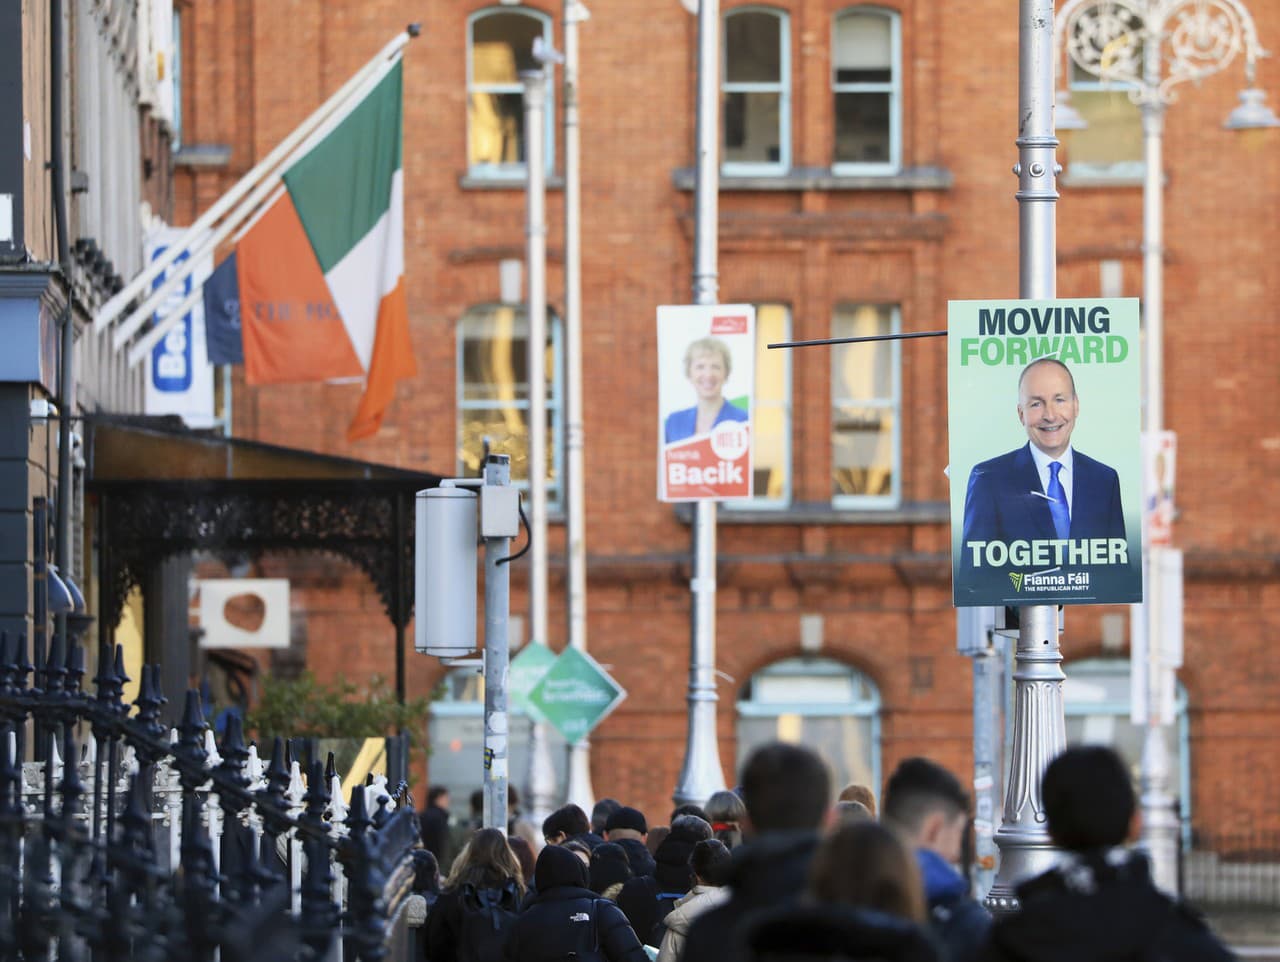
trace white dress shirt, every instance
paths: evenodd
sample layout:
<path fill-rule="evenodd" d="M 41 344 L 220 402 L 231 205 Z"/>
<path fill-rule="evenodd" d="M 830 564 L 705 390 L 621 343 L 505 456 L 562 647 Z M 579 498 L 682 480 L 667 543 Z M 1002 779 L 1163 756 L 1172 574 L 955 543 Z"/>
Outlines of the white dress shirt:
<path fill-rule="evenodd" d="M 1058 477 L 1066 495 L 1069 515 L 1070 515 L 1073 501 L 1073 452 L 1070 445 L 1060 458 L 1054 459 L 1050 457 L 1038 448 L 1034 443 L 1030 443 L 1030 450 L 1040 478 L 1041 486 L 1041 493 L 1048 497 L 1048 487 L 1051 476 L 1050 464 L 1056 459 L 1062 466 L 1059 472 Z"/>

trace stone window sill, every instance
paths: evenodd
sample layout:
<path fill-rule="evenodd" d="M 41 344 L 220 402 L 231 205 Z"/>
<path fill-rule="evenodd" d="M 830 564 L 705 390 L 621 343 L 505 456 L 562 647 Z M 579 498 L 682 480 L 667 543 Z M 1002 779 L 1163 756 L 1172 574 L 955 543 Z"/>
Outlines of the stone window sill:
<path fill-rule="evenodd" d="M 798 504 L 772 510 L 767 509 L 737 510 L 725 507 L 716 513 L 720 525 L 762 525 L 811 526 L 931 524 L 944 524 L 950 522 L 950 510 L 947 502 L 910 502 L 891 509 L 838 509 L 826 504 Z M 685 524 L 692 524 L 695 512 L 693 504 L 677 504 L 674 510 L 678 520 Z"/>
<path fill-rule="evenodd" d="M 805 168 L 801 167 L 776 175 L 720 175 L 720 191 L 892 191 L 947 190 L 953 185 L 953 177 L 950 171 L 933 167 L 906 168 L 896 173 L 879 175 L 858 175 L 834 173 L 828 168 Z M 681 168 L 673 171 L 672 178 L 676 188 L 683 191 L 692 191 L 695 186 L 695 172 L 693 168 Z"/>

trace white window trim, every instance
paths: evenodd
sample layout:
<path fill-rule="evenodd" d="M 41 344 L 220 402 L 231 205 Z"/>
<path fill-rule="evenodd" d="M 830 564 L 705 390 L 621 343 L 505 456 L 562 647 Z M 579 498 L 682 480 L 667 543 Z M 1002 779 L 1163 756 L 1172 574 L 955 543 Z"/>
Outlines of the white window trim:
<path fill-rule="evenodd" d="M 724 14 L 724 24 L 732 17 L 746 13 L 766 14 L 774 16 L 779 22 L 780 70 L 778 83 L 750 82 L 729 82 L 727 78 L 728 42 L 722 43 L 721 58 L 721 96 L 733 93 L 779 93 L 779 161 L 773 163 L 763 162 L 722 162 L 721 171 L 728 176 L 766 176 L 783 174 L 791 170 L 791 102 L 790 17 L 786 11 L 770 7 L 754 5 L 734 8 Z M 727 39 L 728 32 L 725 28 L 721 34 Z M 722 132 L 721 150 L 723 155 L 724 146 Z"/>
<path fill-rule="evenodd" d="M 901 390 L 902 379 L 901 360 L 901 340 L 888 341 L 892 377 L 892 392 L 890 397 L 862 399 L 830 397 L 830 409 L 833 420 L 836 406 L 853 406 L 893 411 L 892 446 L 892 493 L 885 495 L 832 494 L 831 502 L 833 509 L 896 509 L 901 505 L 902 481 L 901 473 L 902 457 L 901 443 L 902 415 Z M 892 310 L 890 333 L 901 333 L 901 305 L 872 301 L 842 301 L 838 306 L 887 306 Z M 834 471 L 834 451 L 832 468 Z"/>
<path fill-rule="evenodd" d="M 468 176 L 480 179 L 511 181 L 525 179 L 527 166 L 524 162 L 498 164 L 484 163 L 472 163 L 469 154 L 471 142 L 471 97 L 474 92 L 523 94 L 523 84 L 476 84 L 473 79 L 473 30 L 477 21 L 494 14 L 513 14 L 527 16 L 541 23 L 544 42 L 550 47 L 552 43 L 552 19 L 547 13 L 528 7 L 504 5 L 484 8 L 473 13 L 467 19 L 465 31 L 466 69 L 466 142 Z M 553 83 L 549 83 L 544 112 L 544 139 L 547 171 L 555 170 L 555 100 Z"/>
<path fill-rule="evenodd" d="M 548 505 L 553 510 L 562 510 L 564 501 L 563 481 L 564 477 L 563 326 L 561 319 L 554 311 L 548 311 L 547 328 L 552 343 L 552 389 L 546 399 L 547 409 L 552 415 L 552 433 L 548 439 L 548 449 L 554 480 L 548 483 L 546 489 Z M 525 304 L 507 304 L 499 302 L 486 302 L 472 305 L 465 310 L 455 325 L 455 463 L 459 476 L 464 469 L 459 455 L 462 441 L 462 412 L 468 410 L 483 410 L 506 406 L 515 410 L 528 411 L 531 405 L 529 398 L 501 403 L 491 399 L 464 399 L 463 341 L 463 326 L 470 312 L 489 308 L 504 307 L 528 311 Z M 529 479 L 512 479 L 512 486 L 522 491 L 529 490 Z"/>
<path fill-rule="evenodd" d="M 775 511 L 786 510 L 791 506 L 793 489 L 792 429 L 793 407 L 793 374 L 792 353 L 786 350 L 783 354 L 785 361 L 784 398 L 780 405 L 784 413 L 784 433 L 783 442 L 786 461 L 785 481 L 782 495 L 778 498 L 753 497 L 749 499 L 738 499 L 722 502 L 723 507 L 736 511 Z M 754 306 L 768 305 L 786 307 L 786 328 L 784 334 L 785 339 L 790 340 L 794 318 L 794 312 L 791 304 L 781 301 L 756 301 Z M 760 403 L 753 392 L 753 420 Z"/>
<path fill-rule="evenodd" d="M 901 41 L 901 17 L 897 10 L 864 4 L 845 8 L 837 12 L 832 21 L 831 38 L 831 54 L 832 128 L 834 134 L 834 95 L 840 93 L 889 93 L 889 142 L 890 152 L 889 161 L 881 163 L 832 162 L 832 173 L 839 175 L 885 175 L 896 174 L 901 170 L 902 82 L 903 67 Z M 843 17 L 856 14 L 882 16 L 890 21 L 891 81 L 887 83 L 837 83 L 835 78 L 836 48 L 836 23 Z"/>

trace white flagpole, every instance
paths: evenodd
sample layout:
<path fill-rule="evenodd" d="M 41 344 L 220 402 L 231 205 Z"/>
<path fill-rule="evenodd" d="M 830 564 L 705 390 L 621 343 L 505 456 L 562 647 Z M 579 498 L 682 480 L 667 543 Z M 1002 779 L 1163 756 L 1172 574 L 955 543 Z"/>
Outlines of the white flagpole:
<path fill-rule="evenodd" d="M 418 24 L 412 24 L 399 34 L 296 128 L 261 161 L 231 188 L 158 258 L 137 275 L 100 308 L 93 321 L 94 332 L 99 333 L 121 314 L 127 305 L 164 271 L 171 266 L 193 240 L 213 225 L 264 177 L 272 171 L 337 110 L 344 105 L 389 58 L 397 55 L 408 42 L 420 33 Z M 190 262 L 197 260 L 193 252 Z"/>
<path fill-rule="evenodd" d="M 350 112 L 333 112 L 284 158 L 277 168 L 261 179 L 247 198 L 213 230 L 209 237 L 191 252 L 191 256 L 165 277 L 164 282 L 118 324 L 113 334 L 113 348 L 118 350 L 134 336 L 147 320 L 194 270 L 200 256 L 214 251 L 238 226 L 256 213 L 267 197 L 274 198 L 284 173 L 296 158 L 305 154 Z M 400 57 L 398 52 L 391 60 L 379 65 L 347 98 L 354 108 L 383 78 Z M 164 326 L 170 315 L 166 314 L 148 334 L 157 335 L 149 343 L 154 344 L 176 321 Z M 183 238 L 192 235 L 189 229 Z M 137 356 L 135 352 L 131 352 L 130 358 Z"/>

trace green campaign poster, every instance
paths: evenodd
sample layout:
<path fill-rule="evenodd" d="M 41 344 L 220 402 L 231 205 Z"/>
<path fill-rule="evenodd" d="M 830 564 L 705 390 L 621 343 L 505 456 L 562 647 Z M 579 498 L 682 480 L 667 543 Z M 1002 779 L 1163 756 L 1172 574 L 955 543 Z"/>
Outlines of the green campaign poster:
<path fill-rule="evenodd" d="M 960 606 L 1131 603 L 1142 600 L 1139 306 L 1136 298 L 949 302 L 948 315 L 950 479 L 954 605 Z"/>
<path fill-rule="evenodd" d="M 569 744 L 575 744 L 590 733 L 626 696 L 625 690 L 586 653 L 572 647 L 566 647 L 526 698 L 561 734 Z"/>

